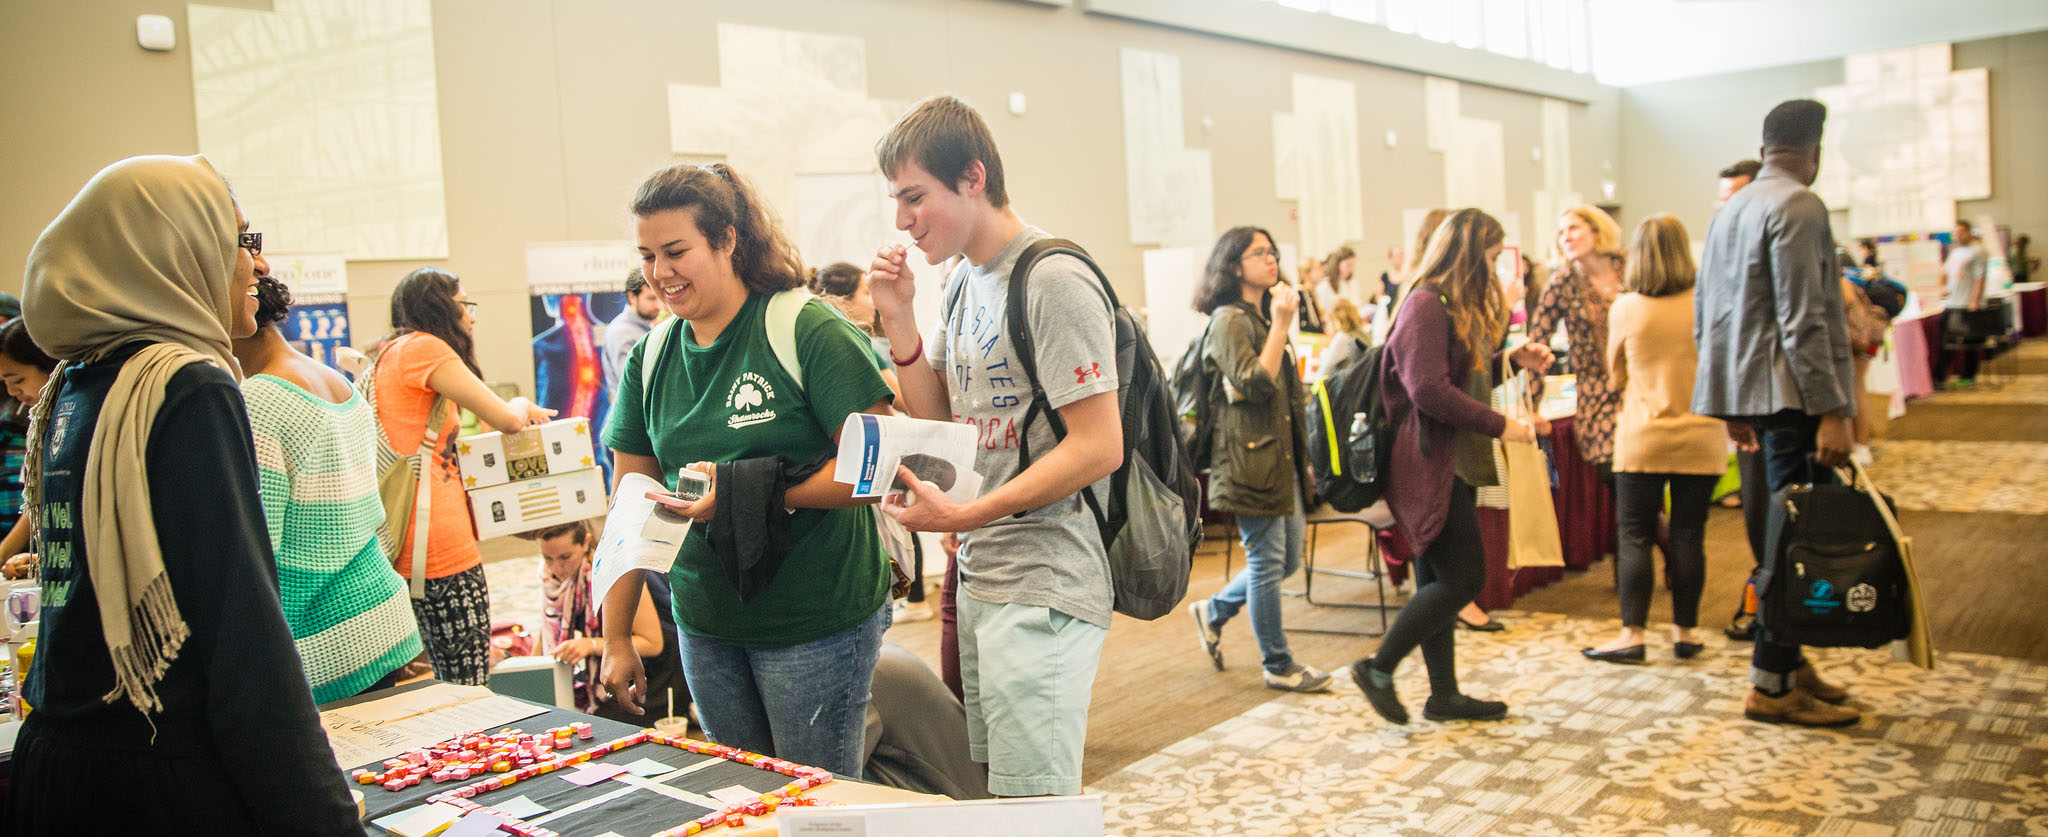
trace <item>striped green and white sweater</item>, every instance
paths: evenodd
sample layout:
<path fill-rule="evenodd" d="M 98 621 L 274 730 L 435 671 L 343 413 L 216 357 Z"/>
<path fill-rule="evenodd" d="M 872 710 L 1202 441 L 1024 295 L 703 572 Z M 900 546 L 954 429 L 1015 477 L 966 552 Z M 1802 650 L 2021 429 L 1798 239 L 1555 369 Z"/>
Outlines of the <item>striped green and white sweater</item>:
<path fill-rule="evenodd" d="M 374 465 L 374 415 L 358 394 L 338 405 L 273 375 L 255 375 L 244 382 L 269 536 L 276 556 L 283 609 L 317 704 L 355 695 L 415 657 L 423 648 L 404 582 L 379 551 L 375 535 L 384 518 Z"/>

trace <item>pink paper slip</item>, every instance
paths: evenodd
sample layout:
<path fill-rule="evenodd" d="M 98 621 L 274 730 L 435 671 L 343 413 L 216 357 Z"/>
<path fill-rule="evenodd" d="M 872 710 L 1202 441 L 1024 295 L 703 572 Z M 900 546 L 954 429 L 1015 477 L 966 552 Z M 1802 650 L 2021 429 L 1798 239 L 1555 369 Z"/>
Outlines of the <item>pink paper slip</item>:
<path fill-rule="evenodd" d="M 623 765 L 613 764 L 594 764 L 563 776 L 565 780 L 580 786 L 589 786 L 627 772 L 627 768 Z"/>

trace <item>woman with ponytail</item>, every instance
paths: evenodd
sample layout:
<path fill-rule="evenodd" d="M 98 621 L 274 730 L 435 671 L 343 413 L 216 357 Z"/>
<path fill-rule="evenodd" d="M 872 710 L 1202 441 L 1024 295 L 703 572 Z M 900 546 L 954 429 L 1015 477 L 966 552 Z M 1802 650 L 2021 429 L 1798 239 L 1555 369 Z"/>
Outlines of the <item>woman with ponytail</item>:
<path fill-rule="evenodd" d="M 1457 449 L 1494 438 L 1517 442 L 1534 442 L 1534 431 L 1528 424 L 1502 416 L 1467 392 L 1473 375 L 1489 390 L 1503 372 L 1503 358 L 1526 364 L 1548 363 L 1549 348 L 1532 342 L 1510 352 L 1499 352 L 1508 324 L 1507 305 L 1491 268 L 1505 238 L 1501 224 L 1483 212 L 1467 208 L 1450 213 L 1428 238 L 1427 248 L 1401 289 L 1399 306 L 1383 351 L 1382 399 L 1395 426 L 1387 502 L 1398 527 L 1409 543 L 1423 547 L 1415 559 L 1417 588 L 1373 656 L 1353 663 L 1350 673 L 1377 712 L 1391 722 L 1404 725 L 1409 718 L 1393 686 L 1394 668 L 1414 649 L 1421 647 L 1432 688 L 1423 716 L 1430 720 L 1494 720 L 1505 716 L 1506 704 L 1469 698 L 1459 690 L 1455 669 L 1454 630 L 1460 609 L 1475 599 L 1485 583 L 1484 555 L 1475 508 L 1475 485 L 1493 483 L 1491 455 L 1457 455 Z M 1474 461 L 1483 462 L 1484 473 L 1471 473 Z"/>
<path fill-rule="evenodd" d="M 436 678 L 453 683 L 483 685 L 489 678 L 490 627 L 489 600 L 471 509 L 453 454 L 458 422 L 455 409 L 434 409 L 444 401 L 471 412 L 492 429 L 510 433 L 545 422 L 556 413 L 520 397 L 501 399 L 483 380 L 472 349 L 477 304 L 469 299 L 454 273 L 424 266 L 404 276 L 393 290 L 390 318 L 394 333 L 379 344 L 365 386 L 381 431 L 393 450 L 405 454 L 416 451 L 431 432 L 441 453 L 427 464 L 430 496 L 423 567 L 415 567 L 414 528 L 387 519 L 384 527 L 396 571 L 411 582 L 411 602 Z M 429 428 L 436 414 L 442 417 L 439 425 Z"/>
<path fill-rule="evenodd" d="M 772 299 L 805 283 L 801 261 L 752 188 L 724 164 L 673 166 L 643 181 L 630 205 L 643 274 L 676 319 L 653 332 L 629 355 L 603 439 L 616 455 L 615 478 L 638 472 L 674 489 L 685 465 L 713 477 L 699 500 L 658 493 L 656 499 L 695 521 L 669 574 L 685 674 L 707 734 L 719 743 L 859 776 L 866 704 L 883 631 L 889 624 L 890 569 L 869 507 L 831 477 L 838 431 L 849 414 L 888 411 L 891 397 L 864 333 L 821 299 L 805 301 L 795 316 L 793 340 L 801 376 L 786 370 L 771 341 L 767 314 Z M 602 592 L 603 684 L 627 711 L 637 713 L 649 695 L 640 658 L 629 643 L 636 585 L 622 583 Z M 759 513 L 747 537 L 773 546 L 734 544 L 726 522 Z"/>

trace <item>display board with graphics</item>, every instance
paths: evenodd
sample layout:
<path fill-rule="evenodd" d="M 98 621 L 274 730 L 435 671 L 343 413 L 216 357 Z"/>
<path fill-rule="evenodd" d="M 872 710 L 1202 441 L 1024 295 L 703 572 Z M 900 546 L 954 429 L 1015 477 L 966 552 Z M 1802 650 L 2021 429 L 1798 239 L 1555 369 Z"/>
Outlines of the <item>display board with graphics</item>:
<path fill-rule="evenodd" d="M 297 350 L 330 367 L 340 368 L 336 360 L 336 350 L 350 344 L 349 314 L 346 302 L 347 270 L 344 254 L 339 251 L 322 252 L 273 252 L 264 254 L 272 275 L 292 293 L 293 304 L 286 318 L 278 324 L 282 337 Z"/>
<path fill-rule="evenodd" d="M 590 426 L 601 434 L 613 394 L 606 372 L 608 364 L 623 366 L 623 358 L 606 359 L 606 330 L 633 326 L 619 318 L 637 316 L 628 310 L 623 290 L 629 272 L 638 264 L 630 241 L 586 241 L 530 243 L 526 255 L 536 392 L 535 403 L 557 411 L 558 418 L 579 417 L 590 419 Z M 599 457 L 609 463 L 609 454 Z"/>

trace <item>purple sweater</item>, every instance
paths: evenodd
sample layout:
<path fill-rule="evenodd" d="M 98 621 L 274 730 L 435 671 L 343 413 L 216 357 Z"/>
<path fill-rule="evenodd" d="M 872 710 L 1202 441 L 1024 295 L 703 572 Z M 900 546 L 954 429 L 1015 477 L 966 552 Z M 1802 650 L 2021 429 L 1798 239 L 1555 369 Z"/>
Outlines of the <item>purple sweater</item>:
<path fill-rule="evenodd" d="M 1454 477 L 1454 439 L 1458 429 L 1496 438 L 1504 431 L 1506 418 L 1465 393 L 1464 386 L 1472 369 L 1470 353 L 1460 344 L 1450 339 L 1450 323 L 1440 297 L 1433 290 L 1419 289 L 1401 307 L 1383 351 L 1382 398 L 1389 415 L 1397 417 L 1387 502 L 1401 532 L 1418 554 L 1436 539 L 1444 523 Z"/>

